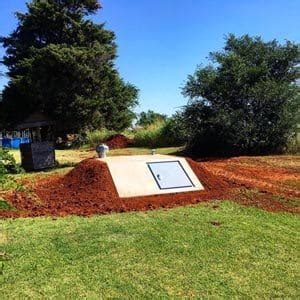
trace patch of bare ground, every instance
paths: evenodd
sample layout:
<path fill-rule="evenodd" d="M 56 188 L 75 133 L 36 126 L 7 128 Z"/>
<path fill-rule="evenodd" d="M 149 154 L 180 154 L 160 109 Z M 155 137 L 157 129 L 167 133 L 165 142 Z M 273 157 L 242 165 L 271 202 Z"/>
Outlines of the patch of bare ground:
<path fill-rule="evenodd" d="M 65 175 L 57 174 L 26 183 L 26 191 L 16 191 L 6 194 L 5 198 L 16 210 L 0 211 L 0 217 L 23 217 L 49 215 L 55 216 L 78 215 L 87 216 L 100 213 L 121 212 L 143 210 L 147 210 L 193 204 L 214 199 L 231 199 L 241 204 L 255 206 L 270 211 L 285 211 L 295 213 L 299 213 L 300 192 L 298 186 L 300 175 L 294 168 L 272 166 L 259 157 L 238 157 L 227 159 L 212 159 L 202 162 L 198 162 L 188 159 L 190 165 L 204 187 L 203 191 L 159 195 L 128 198 L 119 197 L 106 163 L 93 159 L 86 159 Z"/>

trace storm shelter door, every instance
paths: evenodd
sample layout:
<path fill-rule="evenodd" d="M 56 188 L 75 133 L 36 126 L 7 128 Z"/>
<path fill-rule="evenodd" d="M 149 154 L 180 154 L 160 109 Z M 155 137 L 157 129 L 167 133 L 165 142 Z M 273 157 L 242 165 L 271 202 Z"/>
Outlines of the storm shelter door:
<path fill-rule="evenodd" d="M 148 167 L 152 174 L 157 184 L 160 189 L 172 189 L 181 188 L 194 187 L 193 183 L 184 169 L 180 162 L 181 161 L 163 161 L 159 162 L 151 162 L 147 163 Z"/>

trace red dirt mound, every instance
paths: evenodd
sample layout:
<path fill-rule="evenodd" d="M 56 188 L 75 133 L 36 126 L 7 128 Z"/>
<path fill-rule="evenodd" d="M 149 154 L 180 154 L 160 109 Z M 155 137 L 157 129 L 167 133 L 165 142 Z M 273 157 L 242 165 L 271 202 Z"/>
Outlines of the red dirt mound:
<path fill-rule="evenodd" d="M 116 135 L 112 135 L 105 143 L 109 146 L 110 149 L 116 149 L 125 148 L 129 146 L 132 142 L 130 139 L 125 136 L 121 134 L 114 134 Z"/>
<path fill-rule="evenodd" d="M 229 159 L 216 159 L 198 163 L 188 158 L 187 160 L 206 190 L 202 191 L 129 198 L 119 198 L 108 168 L 106 164 L 96 159 L 88 159 L 81 162 L 70 172 L 64 176 L 60 175 L 53 175 L 43 179 L 37 179 L 34 185 L 31 181 L 23 182 L 26 187 L 26 192 L 17 191 L 9 194 L 5 193 L 4 198 L 18 210 L 12 211 L 0 211 L 0 216 L 9 217 L 51 215 L 90 215 L 99 213 L 120 212 L 139 210 L 147 210 L 162 207 L 166 208 L 181 205 L 191 204 L 211 199 L 231 199 L 241 204 L 259 207 L 269 211 L 286 211 L 294 213 L 300 213 L 299 174 L 298 164 L 282 162 L 283 167 L 273 167 L 273 159 L 263 158 L 242 157 Z"/>
<path fill-rule="evenodd" d="M 210 199 L 223 199 L 230 195 L 232 185 L 222 179 L 219 179 L 200 164 L 188 159 L 190 165 L 206 190 L 201 191 L 138 197 L 130 198 L 119 198 L 107 165 L 99 160 L 95 159 L 87 159 L 78 164 L 74 169 L 64 176 L 54 176 L 40 180 L 30 187 L 32 192 L 14 192 L 8 199 L 11 203 L 18 211 L 0 212 L 3 216 L 12 217 L 25 216 L 57 215 L 61 216 L 73 214 L 78 215 L 90 215 L 98 213 L 120 212 L 140 210 L 147 210 L 162 207 L 166 208 L 181 205 L 191 204 Z"/>

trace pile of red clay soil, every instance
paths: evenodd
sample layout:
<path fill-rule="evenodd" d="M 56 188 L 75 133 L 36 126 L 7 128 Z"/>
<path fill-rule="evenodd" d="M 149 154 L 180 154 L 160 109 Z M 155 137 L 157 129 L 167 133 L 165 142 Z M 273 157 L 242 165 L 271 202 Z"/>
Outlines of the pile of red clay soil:
<path fill-rule="evenodd" d="M 52 176 L 47 178 L 41 179 L 31 186 L 28 186 L 31 192 L 14 192 L 6 199 L 18 210 L 12 211 L 0 212 L 0 215 L 7 217 L 21 217 L 49 215 L 55 216 L 80 215 L 87 216 L 102 213 L 134 211 L 140 211 L 158 208 L 168 208 L 181 205 L 193 204 L 210 199 L 227 199 L 231 194 L 233 185 L 229 183 L 224 179 L 220 179 L 208 171 L 201 163 L 197 163 L 189 159 L 188 162 L 205 189 L 201 191 L 168 194 L 127 198 L 120 198 L 117 192 L 107 165 L 106 163 L 96 159 L 87 159 L 78 164 L 74 169 L 64 176 Z"/>
<path fill-rule="evenodd" d="M 105 142 L 109 147 L 111 149 L 115 149 L 126 148 L 132 144 L 132 140 L 121 134 L 117 134 L 113 135 Z"/>
<path fill-rule="evenodd" d="M 214 159 L 203 162 L 197 162 L 186 159 L 204 187 L 203 191 L 187 192 L 127 198 L 120 198 L 117 192 L 110 173 L 106 163 L 96 159 L 87 159 L 78 164 L 72 171 L 65 175 L 54 175 L 41 179 L 37 179 L 35 183 L 26 182 L 26 192 L 16 191 L 5 195 L 5 199 L 14 206 L 17 210 L 5 211 L 0 211 L 0 217 L 21 217 L 50 215 L 54 216 L 103 214 L 114 212 L 139 211 L 193 204 L 213 199 L 230 199 L 241 204 L 255 206 L 270 211 L 285 211 L 299 214 L 300 192 L 298 188 L 300 180 L 299 168 L 293 167 L 280 167 L 271 165 L 257 158 L 243 157 L 242 158 L 220 159 Z"/>

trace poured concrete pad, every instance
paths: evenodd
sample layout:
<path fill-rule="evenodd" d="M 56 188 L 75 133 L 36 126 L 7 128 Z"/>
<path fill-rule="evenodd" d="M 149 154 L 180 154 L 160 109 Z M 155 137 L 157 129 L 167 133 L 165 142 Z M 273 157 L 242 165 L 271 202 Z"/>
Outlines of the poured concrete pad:
<path fill-rule="evenodd" d="M 164 155 L 138 155 L 134 156 L 119 156 L 103 158 L 99 160 L 106 162 L 112 177 L 118 193 L 120 197 L 129 197 L 162 194 L 184 192 L 203 190 L 204 188 L 185 159 L 186 158 Z"/>

